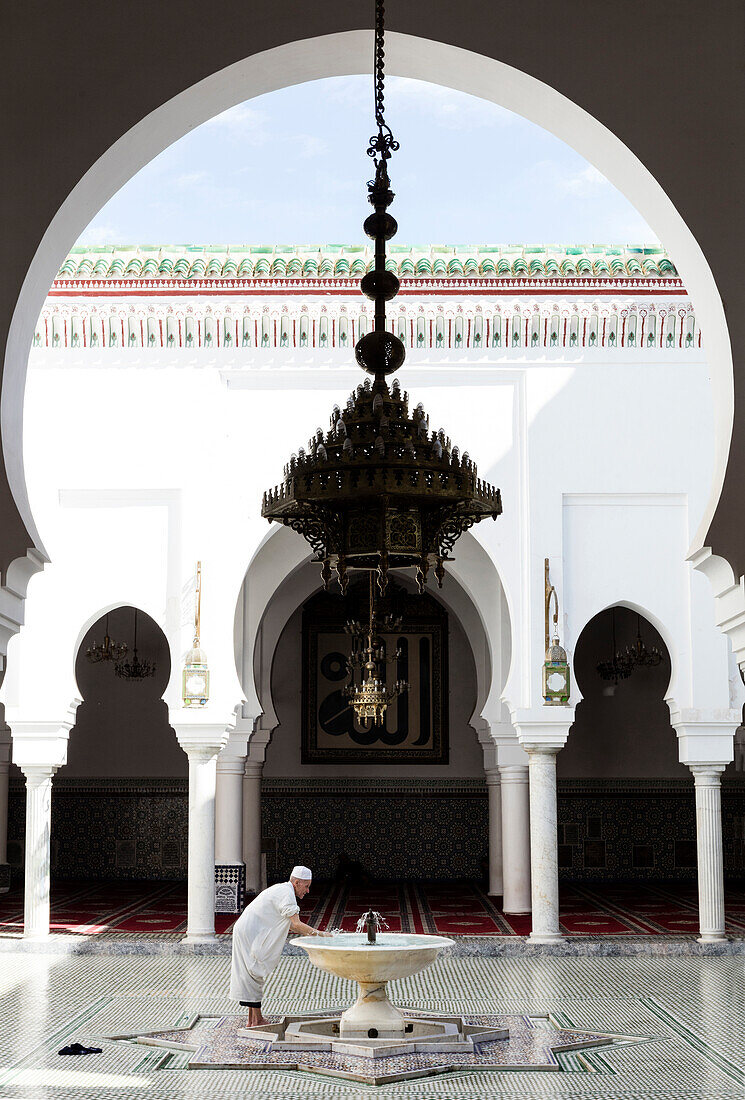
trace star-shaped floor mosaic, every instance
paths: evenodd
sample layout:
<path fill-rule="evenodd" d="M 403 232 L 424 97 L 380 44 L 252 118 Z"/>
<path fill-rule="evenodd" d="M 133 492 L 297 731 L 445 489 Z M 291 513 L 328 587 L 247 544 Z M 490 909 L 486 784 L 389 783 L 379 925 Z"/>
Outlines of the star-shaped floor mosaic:
<path fill-rule="evenodd" d="M 246 1034 L 246 1015 L 196 1016 L 185 1027 L 107 1037 L 164 1049 L 161 1068 L 187 1065 L 189 1069 L 288 1070 L 326 1075 L 374 1085 L 471 1069 L 479 1070 L 599 1071 L 592 1054 L 602 1047 L 604 1052 L 616 1046 L 647 1041 L 652 1037 L 582 1030 L 560 1025 L 553 1017 L 497 1014 L 464 1016 L 427 1014 L 410 1010 L 403 1013 L 415 1021 L 449 1021 L 470 1039 L 466 1050 L 442 1049 L 443 1044 L 424 1042 L 404 1052 L 390 1053 L 378 1051 L 365 1056 L 335 1051 L 330 1044 L 305 1044 L 307 1049 L 286 1049 L 284 1044 Z M 330 1023 L 341 1015 L 337 1012 L 302 1016 L 269 1018 L 280 1037 L 298 1020 Z M 495 1039 L 493 1035 L 507 1031 L 508 1037 Z M 168 1054 L 181 1053 L 174 1062 Z"/>

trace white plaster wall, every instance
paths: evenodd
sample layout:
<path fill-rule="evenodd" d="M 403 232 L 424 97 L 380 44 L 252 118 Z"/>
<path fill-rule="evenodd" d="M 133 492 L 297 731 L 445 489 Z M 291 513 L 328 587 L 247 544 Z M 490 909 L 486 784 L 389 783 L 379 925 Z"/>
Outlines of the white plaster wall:
<path fill-rule="evenodd" d="M 243 697 L 234 661 L 234 613 L 248 563 L 269 529 L 260 516 L 261 492 L 280 480 L 283 464 L 349 393 L 336 366 L 293 355 L 293 387 L 283 384 L 281 365 L 269 379 L 259 350 L 201 352 L 178 362 L 142 349 L 108 354 L 97 366 L 88 354 L 35 351 L 26 400 L 26 466 L 31 503 L 53 563 L 30 584 L 27 625 L 12 643 L 3 696 L 8 706 L 35 717 L 62 714 L 76 695 L 74 661 L 77 642 L 89 623 L 114 602 L 136 604 L 162 625 L 174 663 L 166 698 L 179 703 L 179 663 L 191 640 L 191 607 L 182 608 L 182 593 L 199 558 L 203 564 L 203 642 L 212 670 L 212 705 L 232 709 Z M 684 553 L 707 498 L 713 461 L 713 413 L 706 363 L 698 352 L 628 350 L 570 358 L 553 350 L 531 359 L 522 352 L 460 357 L 410 351 L 401 384 L 478 464 L 480 474 L 502 487 L 504 516 L 474 528 L 473 536 L 492 560 L 504 587 L 512 630 L 512 660 L 506 695 L 517 706 L 538 704 L 543 653 L 543 558 L 549 557 L 560 600 L 564 638 L 570 650 L 586 621 L 610 602 L 625 601 L 646 607 L 672 648 L 677 695 L 686 705 L 711 706 L 728 693 L 726 643 L 715 629 L 704 580 L 691 580 Z M 483 615 L 494 582 L 481 584 L 469 581 L 469 593 Z M 484 714 L 499 721 L 499 686 L 485 705 Z M 502 621 L 492 616 L 490 648 L 499 651 Z"/>

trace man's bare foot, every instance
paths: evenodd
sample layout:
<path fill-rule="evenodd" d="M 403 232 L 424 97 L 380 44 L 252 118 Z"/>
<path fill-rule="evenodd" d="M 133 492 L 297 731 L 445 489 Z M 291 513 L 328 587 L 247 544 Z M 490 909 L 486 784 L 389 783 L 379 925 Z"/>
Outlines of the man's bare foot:
<path fill-rule="evenodd" d="M 269 1024 L 269 1022 L 263 1015 L 260 1009 L 252 1009 L 249 1014 L 247 1023 L 247 1027 L 250 1028 Z"/>

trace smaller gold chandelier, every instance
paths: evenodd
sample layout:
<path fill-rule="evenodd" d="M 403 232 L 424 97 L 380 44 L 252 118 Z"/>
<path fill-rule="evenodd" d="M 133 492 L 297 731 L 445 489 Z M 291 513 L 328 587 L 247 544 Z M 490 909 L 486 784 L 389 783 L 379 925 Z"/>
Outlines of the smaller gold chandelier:
<path fill-rule="evenodd" d="M 117 662 L 122 660 L 128 652 L 128 647 L 126 643 L 120 643 L 111 639 L 108 630 L 110 617 L 106 614 L 105 633 L 101 646 L 94 640 L 86 651 L 86 657 L 89 662 L 95 664 L 102 662 Z"/>
<path fill-rule="evenodd" d="M 398 679 L 392 687 L 388 688 L 384 673 L 385 666 L 401 657 L 401 651 L 397 649 L 392 655 L 387 656 L 381 634 L 397 632 L 402 624 L 390 616 L 379 620 L 375 611 L 373 575 L 370 571 L 370 586 L 369 621 L 367 626 L 350 620 L 344 629 L 353 636 L 353 649 L 346 666 L 351 680 L 342 690 L 343 696 L 349 700 L 357 720 L 364 729 L 383 724 L 388 705 L 409 689 L 408 683 Z M 361 682 L 356 682 L 359 671 Z"/>

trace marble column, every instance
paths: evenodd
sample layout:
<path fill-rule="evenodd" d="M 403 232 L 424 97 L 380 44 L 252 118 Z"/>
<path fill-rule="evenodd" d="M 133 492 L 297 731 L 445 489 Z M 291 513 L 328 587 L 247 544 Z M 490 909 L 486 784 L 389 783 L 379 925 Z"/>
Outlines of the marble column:
<path fill-rule="evenodd" d="M 489 858 L 489 877 L 488 892 L 490 896 L 499 897 L 503 896 L 502 847 L 502 822 L 501 787 L 499 771 L 497 767 L 486 770 L 486 777 L 488 796 Z"/>
<path fill-rule="evenodd" d="M 514 915 L 529 913 L 531 908 L 530 836 L 529 807 L 528 767 L 524 765 L 499 765 L 501 795 L 503 872 L 503 912 Z"/>
<path fill-rule="evenodd" d="M 29 765 L 22 768 L 26 781 L 25 879 L 24 894 L 24 938 L 39 939 L 49 936 L 50 914 L 50 842 L 52 779 L 57 770 L 57 766 L 41 765 Z"/>
<path fill-rule="evenodd" d="M 244 769 L 243 786 L 243 858 L 246 868 L 246 894 L 257 894 L 262 888 L 262 839 L 261 816 L 261 784 L 263 764 L 246 760 Z"/>
<path fill-rule="evenodd" d="M 688 765 L 694 777 L 695 789 L 697 836 L 697 852 L 700 943 L 717 942 L 725 939 L 722 824 L 721 803 L 721 776 L 725 765 Z"/>
<path fill-rule="evenodd" d="M 215 903 L 214 880 L 215 850 L 215 805 L 217 749 L 213 746 L 206 747 L 190 746 L 185 749 L 189 762 L 188 872 L 187 907 L 187 933 L 184 942 L 209 942 L 215 940 Z"/>
<path fill-rule="evenodd" d="M 171 708 L 169 718 L 179 743 L 187 755 L 189 764 L 187 923 L 186 943 L 211 942 L 215 940 L 214 916 L 215 912 L 215 815 L 217 768 L 217 758 L 224 748 L 235 722 L 235 713 L 227 713 L 221 722 L 215 714 L 210 721 L 207 713 L 193 710 Z"/>
<path fill-rule="evenodd" d="M 245 871 L 242 854 L 243 842 L 243 776 L 245 752 L 230 752 L 232 747 L 229 743 L 217 759 L 215 825 L 215 890 L 217 912 L 241 913 L 243 907 L 245 883 Z"/>
<path fill-rule="evenodd" d="M 217 759 L 216 772 L 215 854 L 215 864 L 242 864 L 242 790 L 244 766 L 244 759 L 240 757 L 225 757 L 222 753 Z"/>
<path fill-rule="evenodd" d="M 563 939 L 559 927 L 557 808 L 556 758 L 559 748 L 546 746 L 536 747 L 524 746 L 529 756 L 530 794 L 530 830 L 532 895 L 532 930 L 529 938 L 531 942 L 548 943 L 559 942 Z"/>

